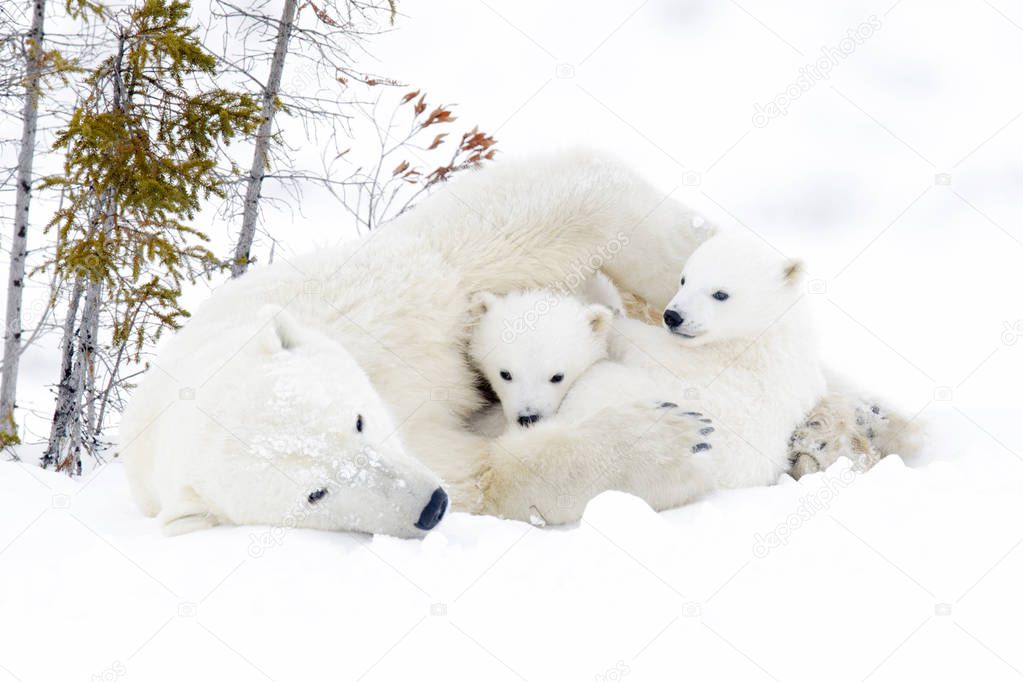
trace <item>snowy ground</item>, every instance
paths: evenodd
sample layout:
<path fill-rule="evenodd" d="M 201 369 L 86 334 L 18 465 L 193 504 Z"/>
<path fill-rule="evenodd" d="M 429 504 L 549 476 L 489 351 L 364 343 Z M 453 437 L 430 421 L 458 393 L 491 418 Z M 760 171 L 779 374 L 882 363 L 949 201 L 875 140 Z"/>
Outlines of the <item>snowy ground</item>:
<path fill-rule="evenodd" d="M 943 460 L 911 468 L 891 457 L 867 474 L 855 476 L 840 461 L 831 471 L 774 487 L 722 493 L 687 508 L 657 515 L 637 499 L 611 492 L 592 501 L 581 525 L 563 530 L 538 530 L 526 524 L 454 513 L 423 541 L 265 528 L 224 528 L 166 540 L 131 505 L 120 465 L 109 465 L 81 484 L 26 466 L 0 464 L 0 490 L 6 509 L 0 534 L 1 680 L 133 679 L 137 680 L 484 679 L 492 680 L 654 679 L 1015 679 L 1023 668 L 1020 622 L 1023 521 L 1023 465 L 944 409 L 933 416 L 953 423 L 941 430 Z"/>
<path fill-rule="evenodd" d="M 669 192 L 724 224 L 749 228 L 784 251 L 807 259 L 831 362 L 930 425 L 931 443 L 917 461 L 888 460 L 859 478 L 837 470 L 778 487 L 722 493 L 684 509 L 656 516 L 637 501 L 612 493 L 595 500 L 579 527 L 547 531 L 493 519 L 451 515 L 424 542 L 259 528 L 228 528 L 167 540 L 133 508 L 117 463 L 75 483 L 26 465 L 0 464 L 0 680 L 355 679 L 668 679 L 1011 679 L 1023 676 L 1023 547 L 1023 267 L 1023 92 L 1017 85 L 1023 61 L 1023 12 L 1004 0 L 841 2 L 661 0 L 623 2 L 406 1 L 400 28 L 375 44 L 382 70 L 458 105 L 462 121 L 495 133 L 508 157 L 576 142 L 614 150 Z M 337 241 L 343 231 L 327 198 L 308 193 L 299 220 L 282 212 L 274 233 L 295 253 Z M 25 357 L 22 382 L 25 406 L 46 412 L 54 363 L 42 346 Z M 830 72 L 789 98 L 784 115 L 758 117 L 826 53 Z M 871 34 L 837 57 L 849 30 Z"/>

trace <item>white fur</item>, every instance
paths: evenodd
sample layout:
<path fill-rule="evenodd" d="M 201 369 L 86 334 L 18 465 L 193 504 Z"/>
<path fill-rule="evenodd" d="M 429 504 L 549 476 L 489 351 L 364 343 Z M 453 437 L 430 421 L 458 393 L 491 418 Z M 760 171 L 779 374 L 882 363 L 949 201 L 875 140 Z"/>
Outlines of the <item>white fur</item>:
<path fill-rule="evenodd" d="M 516 291 L 500 297 L 486 292 L 479 294 L 471 313 L 478 318 L 470 338 L 469 357 L 487 380 L 498 397 L 508 424 L 525 426 L 553 415 L 571 386 L 592 364 L 607 357 L 608 335 L 613 313 L 601 304 L 584 304 L 574 298 L 542 290 Z"/>
<path fill-rule="evenodd" d="M 620 293 L 614 283 L 603 272 L 598 272 L 587 281 L 580 293 L 580 298 L 584 301 L 601 304 L 610 309 L 614 315 L 625 315 L 625 304 Z"/>
<path fill-rule="evenodd" d="M 788 443 L 793 430 L 824 395 L 825 385 L 809 304 L 802 295 L 801 267 L 749 235 L 721 234 L 702 244 L 684 265 L 684 281 L 667 307 L 680 313 L 685 321 L 674 333 L 630 319 L 616 320 L 611 355 L 629 367 L 645 367 L 659 377 L 670 376 L 673 390 L 665 399 L 712 419 L 714 432 L 715 488 L 772 484 L 789 466 Z M 614 373 L 606 379 L 587 377 L 565 401 L 564 412 L 578 415 L 578 403 L 586 404 L 585 410 L 623 400 L 626 384 Z M 729 294 L 723 302 L 712 297 L 718 290 Z"/>
<path fill-rule="evenodd" d="M 615 319 L 612 360 L 598 361 L 581 375 L 560 404 L 559 413 L 529 431 L 558 434 L 600 414 L 628 414 L 640 404 L 659 405 L 666 416 L 689 415 L 696 423 L 703 443 L 694 450 L 692 439 L 674 440 L 669 432 L 643 437 L 644 449 L 664 464 L 654 477 L 641 469 L 619 489 L 634 493 L 658 509 L 679 506 L 714 488 L 772 484 L 789 468 L 788 446 L 791 433 L 824 394 L 824 382 L 809 315 L 802 300 L 799 266 L 751 238 L 721 234 L 700 246 L 685 265 L 685 280 L 668 307 L 681 312 L 687 321 L 673 333 L 626 317 Z M 535 325 L 528 344 L 508 343 L 504 365 L 552 356 L 562 362 L 571 352 L 565 347 L 581 343 L 586 358 L 590 349 L 577 310 L 584 307 L 568 299 L 552 306 L 543 326 Z M 552 461 L 575 472 L 582 482 L 597 479 L 615 462 L 568 445 Z M 535 516 L 550 524 L 573 519 L 581 510 L 579 495 L 534 495 L 530 503 Z M 494 314 L 484 318 L 480 328 L 503 326 L 517 314 L 517 298 L 507 304 L 491 306 Z M 521 432 L 511 431 L 499 441 L 513 451 Z M 723 301 L 712 297 L 719 290 L 730 295 Z"/>
<path fill-rule="evenodd" d="M 628 489 L 630 477 L 657 477 L 662 463 L 640 441 L 672 436 L 684 451 L 699 438 L 695 423 L 645 403 L 583 421 L 569 432 L 518 431 L 515 442 L 495 444 L 464 429 L 464 420 L 481 405 L 464 353 L 470 295 L 476 292 L 564 286 L 574 291 L 596 269 L 603 268 L 626 290 L 653 302 L 667 300 L 666 278 L 704 236 L 691 229 L 691 213 L 614 162 L 579 152 L 501 163 L 445 186 L 416 209 L 358 242 L 258 269 L 221 287 L 164 347 L 129 405 L 122 424 L 121 453 L 138 503 L 145 513 L 158 516 L 172 533 L 220 523 L 264 523 L 417 535 L 413 522 L 442 477 L 456 508 L 529 518 L 532 497 L 553 488 L 582 499 L 594 489 Z M 586 482 L 558 461 L 568 452 L 582 452 L 615 464 Z M 308 495 L 322 488 L 329 493 L 313 505 Z M 358 413 L 364 416 L 365 433 L 354 430 Z"/>
<path fill-rule="evenodd" d="M 122 427 L 122 454 L 137 500 L 146 514 L 158 514 L 170 535 L 224 522 L 287 525 L 326 528 L 344 527 L 414 536 L 414 523 L 441 480 L 408 453 L 395 435 L 396 423 L 358 364 L 339 344 L 296 320 L 278 305 L 265 305 L 248 322 L 226 314 L 218 326 L 212 316 L 202 318 L 209 326 L 190 325 L 180 332 L 154 364 L 149 375 L 134 397 Z M 324 488 L 329 492 L 321 499 L 310 503 L 309 495 Z M 407 528 L 393 526 L 395 517 L 408 519 Z M 361 414 L 363 431 L 355 429 Z"/>

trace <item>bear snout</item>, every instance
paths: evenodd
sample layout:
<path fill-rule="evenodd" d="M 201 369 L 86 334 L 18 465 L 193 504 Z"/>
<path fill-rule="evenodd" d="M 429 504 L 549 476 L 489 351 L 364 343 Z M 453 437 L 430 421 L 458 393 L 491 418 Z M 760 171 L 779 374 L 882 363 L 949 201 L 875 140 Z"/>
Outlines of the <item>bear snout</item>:
<path fill-rule="evenodd" d="M 663 317 L 664 322 L 670 329 L 674 329 L 680 326 L 685 321 L 681 314 L 671 308 L 665 310 Z"/>
<path fill-rule="evenodd" d="M 437 488 L 432 494 L 430 500 L 423 509 L 417 522 L 414 524 L 416 528 L 426 531 L 433 529 L 442 519 L 446 512 L 448 505 L 448 494 L 441 488 Z"/>
<path fill-rule="evenodd" d="M 541 416 L 536 413 L 523 413 L 518 416 L 517 421 L 520 426 L 524 427 L 528 427 L 540 420 Z"/>

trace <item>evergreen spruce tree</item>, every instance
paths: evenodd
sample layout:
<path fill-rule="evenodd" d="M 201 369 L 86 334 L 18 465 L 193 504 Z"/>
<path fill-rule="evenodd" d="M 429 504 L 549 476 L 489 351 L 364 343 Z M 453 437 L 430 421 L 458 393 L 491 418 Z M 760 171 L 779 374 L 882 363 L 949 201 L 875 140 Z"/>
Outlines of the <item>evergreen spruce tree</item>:
<path fill-rule="evenodd" d="M 223 147 L 238 135 L 252 134 L 260 124 L 259 103 L 249 95 L 215 87 L 216 60 L 204 50 L 188 20 L 189 4 L 186 0 L 144 0 L 133 9 L 108 17 L 116 35 L 112 53 L 87 76 L 87 94 L 78 103 L 66 128 L 59 133 L 55 146 L 67 150 L 62 174 L 47 179 L 45 184 L 62 190 L 66 199 L 49 226 L 57 231 L 57 250 L 51 262 L 68 296 L 68 313 L 61 345 L 62 359 L 51 436 L 40 464 L 73 474 L 81 474 L 83 453 L 97 453 L 104 411 L 125 357 L 137 360 L 143 348 L 168 328 L 176 328 L 187 314 L 179 301 L 184 283 L 226 267 L 204 244 L 208 237 L 190 224 L 205 198 L 222 195 L 223 176 L 217 170 Z M 109 346 L 98 338 L 109 327 Z M 107 374 L 101 388 L 98 374 Z"/>

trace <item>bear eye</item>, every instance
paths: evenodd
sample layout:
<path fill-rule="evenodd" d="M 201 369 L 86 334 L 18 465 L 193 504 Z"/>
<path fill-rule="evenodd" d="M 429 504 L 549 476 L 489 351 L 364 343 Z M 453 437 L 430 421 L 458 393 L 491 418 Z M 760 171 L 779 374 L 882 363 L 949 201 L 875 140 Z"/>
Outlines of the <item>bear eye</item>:
<path fill-rule="evenodd" d="M 551 377 L 550 382 L 556 384 L 561 382 L 564 378 L 564 374 L 562 373 L 557 373 Z"/>
<path fill-rule="evenodd" d="M 364 422 L 363 418 L 361 414 L 358 414 L 356 422 L 356 428 L 357 432 L 363 432 L 364 426 Z"/>
<path fill-rule="evenodd" d="M 505 370 L 501 370 L 500 373 L 501 378 L 506 381 L 511 381 L 512 379 L 511 373 Z"/>
<path fill-rule="evenodd" d="M 680 286 L 684 286 L 685 282 L 685 277 L 683 276 L 680 281 Z"/>
<path fill-rule="evenodd" d="M 724 301 L 729 298 L 729 294 L 723 291 L 718 290 L 711 296 L 718 301 Z"/>
<path fill-rule="evenodd" d="M 309 494 L 307 499 L 310 504 L 314 504 L 326 496 L 328 492 L 327 489 L 323 488 L 314 491 Z"/>

